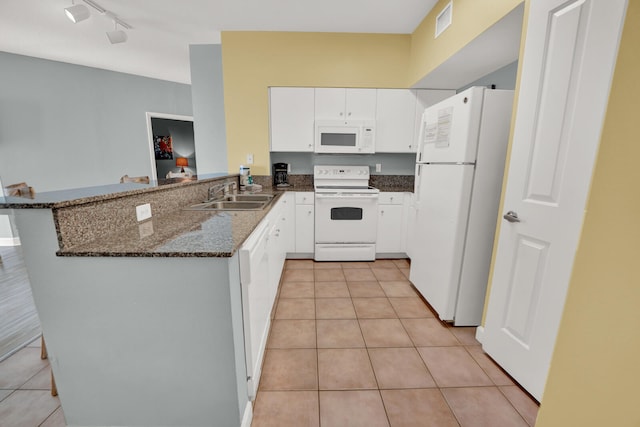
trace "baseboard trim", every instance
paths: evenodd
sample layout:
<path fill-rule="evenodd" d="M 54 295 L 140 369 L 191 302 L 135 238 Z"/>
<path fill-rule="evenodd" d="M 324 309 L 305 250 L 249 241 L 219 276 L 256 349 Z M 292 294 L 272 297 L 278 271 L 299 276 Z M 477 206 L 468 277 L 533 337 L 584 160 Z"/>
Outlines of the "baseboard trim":
<path fill-rule="evenodd" d="M 14 237 L 12 238 L 0 238 L 0 246 L 17 246 L 21 245 L 19 237 Z"/>
<path fill-rule="evenodd" d="M 241 425 L 241 427 L 250 427 L 252 422 L 253 413 L 252 412 L 252 405 L 251 401 L 248 401 L 245 407 L 245 408 Z"/>
<path fill-rule="evenodd" d="M 477 341 L 479 341 L 482 345 L 483 341 L 484 333 L 485 331 L 483 326 L 477 326 L 475 337 Z"/>

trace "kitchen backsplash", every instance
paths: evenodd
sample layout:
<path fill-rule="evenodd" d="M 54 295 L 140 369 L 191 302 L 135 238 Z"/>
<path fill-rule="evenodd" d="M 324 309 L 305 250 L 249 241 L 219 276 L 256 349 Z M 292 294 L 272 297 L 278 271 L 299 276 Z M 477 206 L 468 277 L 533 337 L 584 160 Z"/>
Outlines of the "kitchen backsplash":
<path fill-rule="evenodd" d="M 370 175 L 370 185 L 384 191 L 412 192 L 414 188 L 414 175 Z M 307 189 L 313 191 L 313 175 L 309 174 L 294 175 L 290 174 L 288 178 L 293 189 L 300 188 Z M 265 188 L 272 187 L 273 179 L 271 175 L 253 175 L 254 183 L 261 185 Z"/>

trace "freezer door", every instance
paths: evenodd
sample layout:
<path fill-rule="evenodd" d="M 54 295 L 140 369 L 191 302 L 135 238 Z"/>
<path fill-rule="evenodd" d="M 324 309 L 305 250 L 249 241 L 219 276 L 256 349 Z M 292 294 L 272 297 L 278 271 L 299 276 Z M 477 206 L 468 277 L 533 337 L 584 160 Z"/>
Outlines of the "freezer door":
<path fill-rule="evenodd" d="M 473 87 L 426 109 L 423 115 L 419 139 L 419 148 L 417 156 L 417 163 L 472 163 L 476 161 L 476 156 L 484 89 L 480 87 Z"/>
<path fill-rule="evenodd" d="M 411 260 L 410 280 L 418 290 L 437 312 L 441 319 L 449 321 L 454 319 L 457 296 L 464 249 L 474 171 L 474 165 L 423 165 L 421 169 L 419 203 L 413 232 L 419 245 Z"/>

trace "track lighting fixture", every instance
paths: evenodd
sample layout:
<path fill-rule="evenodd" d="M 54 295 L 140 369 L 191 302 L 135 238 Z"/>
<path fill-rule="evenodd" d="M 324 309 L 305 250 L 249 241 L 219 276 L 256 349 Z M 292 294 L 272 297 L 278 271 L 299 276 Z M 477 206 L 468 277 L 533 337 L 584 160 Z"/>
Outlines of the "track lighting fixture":
<path fill-rule="evenodd" d="M 90 12 L 86 5 L 80 4 L 75 5 L 72 1 L 72 6 L 65 8 L 66 15 L 73 23 L 77 23 L 84 20 L 88 19 L 90 16 Z"/>
<path fill-rule="evenodd" d="M 117 24 L 114 20 L 115 27 L 114 31 L 110 31 L 106 32 L 106 34 L 111 44 L 123 43 L 123 42 L 127 41 L 127 34 L 122 30 L 118 30 L 117 28 Z"/>
<path fill-rule="evenodd" d="M 126 29 L 133 29 L 130 25 L 92 0 L 81 0 L 87 5 L 98 11 L 102 15 L 113 21 L 115 27 L 113 31 L 107 31 L 106 34 L 111 44 L 123 43 L 127 41 L 127 34 L 122 30 L 118 30 L 118 25 Z M 67 16 L 72 22 L 77 23 L 90 17 L 90 12 L 87 6 L 83 4 L 75 4 L 73 0 L 72 1 L 72 6 L 65 8 L 65 12 Z"/>

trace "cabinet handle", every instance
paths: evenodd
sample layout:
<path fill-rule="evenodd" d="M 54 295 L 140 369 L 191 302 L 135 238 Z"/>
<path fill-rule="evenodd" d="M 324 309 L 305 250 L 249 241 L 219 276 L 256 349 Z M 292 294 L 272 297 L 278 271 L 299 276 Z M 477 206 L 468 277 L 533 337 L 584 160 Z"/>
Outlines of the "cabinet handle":
<path fill-rule="evenodd" d="M 343 116 L 343 112 L 339 112 L 341 113 L 338 115 Z"/>
<path fill-rule="evenodd" d="M 350 112 L 349 111 L 348 116 L 351 116 L 352 113 Z"/>

